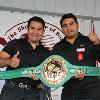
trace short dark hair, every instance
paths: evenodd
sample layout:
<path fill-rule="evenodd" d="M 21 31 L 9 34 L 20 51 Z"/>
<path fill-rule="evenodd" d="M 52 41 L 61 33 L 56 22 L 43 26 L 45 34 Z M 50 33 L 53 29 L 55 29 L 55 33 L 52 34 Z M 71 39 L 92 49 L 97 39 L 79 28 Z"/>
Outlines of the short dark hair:
<path fill-rule="evenodd" d="M 35 21 L 39 22 L 43 24 L 43 28 L 45 28 L 45 22 L 44 21 L 41 17 L 35 16 L 31 18 L 26 22 L 28 22 L 27 27 L 29 28 L 31 21 Z"/>
<path fill-rule="evenodd" d="M 73 18 L 76 23 L 78 23 L 77 19 L 75 15 L 71 13 L 66 14 L 62 15 L 62 17 L 60 21 L 60 24 L 62 28 L 62 23 L 64 19 Z"/>

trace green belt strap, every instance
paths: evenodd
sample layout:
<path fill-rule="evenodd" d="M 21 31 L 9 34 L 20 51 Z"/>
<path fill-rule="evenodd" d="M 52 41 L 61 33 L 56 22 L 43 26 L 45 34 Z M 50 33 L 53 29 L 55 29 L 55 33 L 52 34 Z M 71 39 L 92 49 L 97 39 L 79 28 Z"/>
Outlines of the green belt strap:
<path fill-rule="evenodd" d="M 6 71 L 0 71 L 0 77 L 1 81 L 3 79 L 9 79 L 23 77 L 27 77 L 31 78 L 31 74 L 34 74 L 36 78 L 37 76 L 43 83 L 52 88 L 55 88 L 61 86 L 66 82 L 72 77 L 78 75 L 78 71 L 81 70 L 85 73 L 85 76 L 100 76 L 100 69 L 99 67 L 83 66 L 76 66 L 71 64 L 62 57 L 58 55 L 53 55 L 47 58 L 47 59 L 43 61 L 43 63 L 36 67 L 22 68 Z"/>

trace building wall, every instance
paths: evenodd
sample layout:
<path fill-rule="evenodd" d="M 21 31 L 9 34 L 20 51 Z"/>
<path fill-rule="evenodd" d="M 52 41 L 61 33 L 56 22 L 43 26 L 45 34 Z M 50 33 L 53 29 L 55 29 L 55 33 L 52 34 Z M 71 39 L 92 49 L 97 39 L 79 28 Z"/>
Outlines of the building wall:
<path fill-rule="evenodd" d="M 5 7 L 16 8 L 24 9 L 33 10 L 41 11 L 45 11 L 51 13 L 49 12 L 58 13 L 66 13 L 71 12 L 77 15 L 89 16 L 100 17 L 100 12 L 99 14 L 100 5 L 99 7 L 100 1 L 100 0 L 0 0 L 0 8 Z"/>

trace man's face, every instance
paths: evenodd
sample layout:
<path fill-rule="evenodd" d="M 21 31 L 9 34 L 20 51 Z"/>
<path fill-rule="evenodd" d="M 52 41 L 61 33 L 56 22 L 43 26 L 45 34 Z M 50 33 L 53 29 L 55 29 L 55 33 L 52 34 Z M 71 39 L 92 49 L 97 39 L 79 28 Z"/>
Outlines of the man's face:
<path fill-rule="evenodd" d="M 78 31 L 79 27 L 78 23 L 75 22 L 73 18 L 66 18 L 68 19 L 64 19 L 62 23 L 62 31 L 67 38 L 73 38 L 77 36 L 78 35 Z"/>
<path fill-rule="evenodd" d="M 44 32 L 44 28 L 42 23 L 35 21 L 31 21 L 30 25 L 28 29 L 28 40 L 31 42 L 35 43 L 40 41 L 42 36 Z"/>

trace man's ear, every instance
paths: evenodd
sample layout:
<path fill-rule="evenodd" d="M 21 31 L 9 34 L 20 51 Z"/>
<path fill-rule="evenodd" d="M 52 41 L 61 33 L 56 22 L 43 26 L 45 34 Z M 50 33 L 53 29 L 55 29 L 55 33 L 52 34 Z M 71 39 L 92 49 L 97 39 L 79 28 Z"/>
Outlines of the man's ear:
<path fill-rule="evenodd" d="M 42 32 L 45 32 L 45 28 L 44 31 Z"/>
<path fill-rule="evenodd" d="M 77 25 L 77 26 L 79 30 L 79 22 Z"/>

